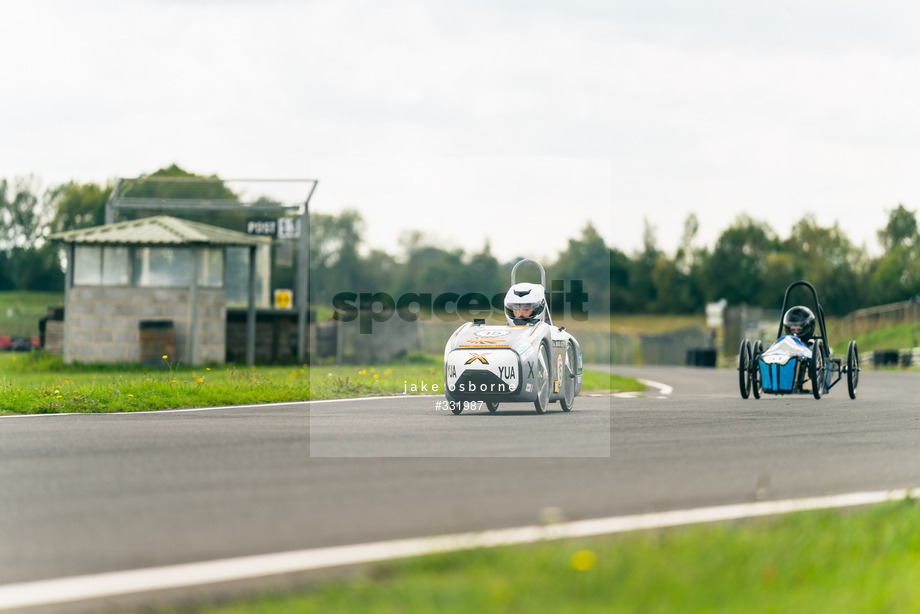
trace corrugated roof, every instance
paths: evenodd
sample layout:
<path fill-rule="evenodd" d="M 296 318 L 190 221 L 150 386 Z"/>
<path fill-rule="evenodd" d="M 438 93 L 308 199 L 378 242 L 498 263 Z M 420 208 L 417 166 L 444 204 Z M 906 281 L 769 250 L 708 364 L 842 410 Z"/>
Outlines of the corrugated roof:
<path fill-rule="evenodd" d="M 50 238 L 68 243 L 87 244 L 131 245 L 207 245 L 238 246 L 260 245 L 270 242 L 270 238 L 251 235 L 218 227 L 167 216 L 155 216 L 140 219 L 93 227 L 55 233 Z"/>

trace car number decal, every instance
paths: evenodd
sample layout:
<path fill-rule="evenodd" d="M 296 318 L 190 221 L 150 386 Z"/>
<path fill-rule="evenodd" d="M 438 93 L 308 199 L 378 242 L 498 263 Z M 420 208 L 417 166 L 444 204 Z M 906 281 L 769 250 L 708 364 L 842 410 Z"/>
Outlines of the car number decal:
<path fill-rule="evenodd" d="M 506 348 L 510 348 L 510 345 L 502 339 L 480 338 L 469 338 L 457 346 L 460 348 L 485 347 Z"/>

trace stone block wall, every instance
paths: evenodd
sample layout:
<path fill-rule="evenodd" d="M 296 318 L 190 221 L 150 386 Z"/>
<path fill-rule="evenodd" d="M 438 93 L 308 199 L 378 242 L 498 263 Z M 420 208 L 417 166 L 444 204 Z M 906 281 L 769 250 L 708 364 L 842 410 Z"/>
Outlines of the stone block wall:
<path fill-rule="evenodd" d="M 173 322 L 176 356 L 170 358 L 187 364 L 224 363 L 226 351 L 226 295 L 223 289 L 199 288 L 197 294 L 197 311 L 195 357 L 188 357 L 188 338 L 190 326 L 189 288 L 159 288 L 92 286 L 74 286 L 69 293 L 69 302 L 66 306 L 67 328 L 67 354 L 64 362 L 71 364 L 76 361 L 87 363 L 135 363 L 140 361 L 140 322 L 146 320 L 168 320 Z"/>

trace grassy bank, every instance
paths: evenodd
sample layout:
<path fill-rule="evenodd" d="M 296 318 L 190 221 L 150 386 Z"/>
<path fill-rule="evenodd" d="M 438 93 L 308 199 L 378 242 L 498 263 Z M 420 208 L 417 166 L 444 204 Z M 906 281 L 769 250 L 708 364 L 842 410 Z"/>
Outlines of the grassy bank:
<path fill-rule="evenodd" d="M 38 292 L 0 291 L 0 335 L 9 335 L 15 337 L 30 337 L 39 335 L 39 320 L 46 316 L 48 307 L 58 307 L 63 306 L 64 293 Z"/>
<path fill-rule="evenodd" d="M 914 500 L 906 500 L 858 510 L 809 512 L 765 519 L 677 528 L 576 541 L 546 542 L 528 547 L 507 547 L 429 556 L 362 569 L 349 579 L 325 581 L 306 591 L 269 595 L 250 601 L 194 609 L 202 614 L 347 612 L 378 613 L 527 612 L 531 614 L 602 612 L 644 613 L 699 612 L 840 612 L 920 612 L 920 568 L 916 559 L 920 546 L 920 507 Z"/>
<path fill-rule="evenodd" d="M 0 414 L 19 414 L 77 412 L 114 412 L 214 406 L 403 394 L 431 394 L 430 384 L 443 382 L 441 357 L 432 355 L 412 355 L 405 360 L 384 365 L 327 367 L 283 366 L 263 366 L 251 368 L 231 365 L 192 368 L 164 357 L 159 367 L 123 366 L 64 366 L 60 358 L 40 352 L 0 354 Z M 585 372 L 583 391 L 612 390 L 641 390 L 645 387 L 635 380 L 597 372 Z M 411 390 L 412 383 L 427 382 L 429 391 Z"/>

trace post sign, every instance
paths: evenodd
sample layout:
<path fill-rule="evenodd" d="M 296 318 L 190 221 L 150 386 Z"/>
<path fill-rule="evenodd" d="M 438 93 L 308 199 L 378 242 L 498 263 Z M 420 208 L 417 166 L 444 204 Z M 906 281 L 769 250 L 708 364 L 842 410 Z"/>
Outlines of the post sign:
<path fill-rule="evenodd" d="M 271 236 L 275 236 L 277 232 L 277 220 L 258 220 L 250 219 L 247 224 L 247 233 L 252 235 Z"/>
<path fill-rule="evenodd" d="M 277 239 L 295 239 L 300 237 L 300 218 L 278 218 Z"/>
<path fill-rule="evenodd" d="M 295 239 L 300 237 L 300 218 L 288 218 L 270 219 L 250 219 L 247 223 L 247 233 L 253 235 L 257 235 L 274 237 L 280 239 Z"/>

